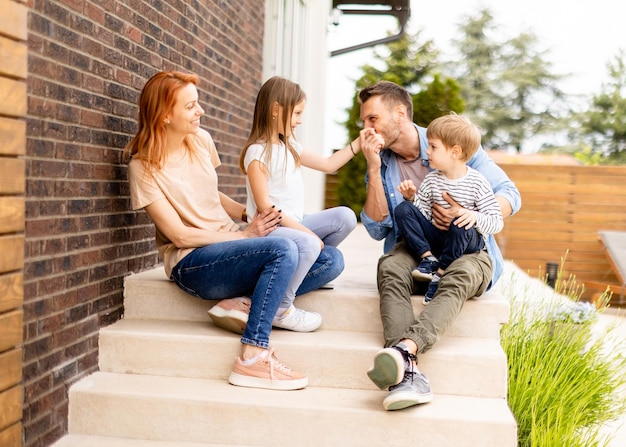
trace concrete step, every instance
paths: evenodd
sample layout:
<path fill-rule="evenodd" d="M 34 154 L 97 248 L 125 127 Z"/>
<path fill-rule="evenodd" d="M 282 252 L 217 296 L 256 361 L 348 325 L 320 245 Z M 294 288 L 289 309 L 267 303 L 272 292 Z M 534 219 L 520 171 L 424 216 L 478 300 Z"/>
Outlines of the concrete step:
<path fill-rule="evenodd" d="M 124 320 L 101 329 L 99 343 L 100 348 L 99 369 L 107 372 L 205 378 L 227 381 L 234 359 L 240 352 L 239 337 L 205 322 L 190 322 L 170 320 Z M 308 375 L 311 386 L 377 390 L 376 386 L 368 379 L 366 372 L 371 365 L 374 354 L 383 346 L 380 333 L 321 330 L 311 333 L 298 333 L 275 329 L 271 335 L 272 344 L 285 364 Z M 497 398 L 505 398 L 507 387 L 507 368 L 506 357 L 497 339 L 443 336 L 434 348 L 419 357 L 421 371 L 428 376 L 435 393 Z"/>
<path fill-rule="evenodd" d="M 362 278 L 361 282 L 354 278 L 354 271 L 345 271 L 334 283 L 335 289 L 314 291 L 296 298 L 296 305 L 304 309 L 319 312 L 324 318 L 322 329 L 383 333 L 379 310 L 379 297 L 375 284 Z M 211 300 L 205 301 L 189 295 L 166 278 L 162 267 L 125 277 L 125 319 L 142 319 L 200 321 L 210 321 L 207 311 L 218 301 Z M 467 301 L 460 316 L 446 332 L 447 336 L 498 338 L 501 325 L 508 321 L 510 305 L 500 294 L 493 292 L 488 292 L 481 297 Z M 418 314 L 423 310 L 422 297 L 415 296 L 413 300 L 414 313 Z"/>
<path fill-rule="evenodd" d="M 50 447 L 225 447 L 227 444 L 201 443 L 189 443 L 177 441 L 172 442 L 126 438 L 122 438 L 107 436 L 79 435 L 66 435 Z M 232 447 L 232 443 L 227 445 Z M 241 445 L 237 447 L 245 447 Z"/>
<path fill-rule="evenodd" d="M 311 387 L 302 390 L 282 392 L 231 386 L 223 380 L 165 377 L 97 372 L 74 384 L 70 389 L 69 432 L 74 435 L 88 435 L 150 440 L 185 443 L 204 443 L 264 446 L 318 446 L 322 445 L 371 446 L 418 445 L 422 447 L 493 446 L 516 446 L 516 425 L 505 400 L 437 394 L 431 403 L 396 412 L 384 412 L 381 403 L 387 392 L 382 391 Z"/>

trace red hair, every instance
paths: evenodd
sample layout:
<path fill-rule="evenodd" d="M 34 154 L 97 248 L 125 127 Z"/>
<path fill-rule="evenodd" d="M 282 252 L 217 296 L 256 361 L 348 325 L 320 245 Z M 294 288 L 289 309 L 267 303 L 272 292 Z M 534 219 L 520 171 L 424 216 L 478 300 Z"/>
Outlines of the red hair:
<path fill-rule="evenodd" d="M 149 79 L 141 91 L 138 102 L 138 129 L 136 134 L 126 146 L 124 152 L 128 157 L 137 158 L 149 167 L 159 169 L 165 157 L 165 145 L 166 141 L 165 118 L 175 105 L 177 94 L 180 90 L 189 84 L 197 85 L 199 79 L 197 75 L 173 71 L 164 71 L 156 74 Z"/>

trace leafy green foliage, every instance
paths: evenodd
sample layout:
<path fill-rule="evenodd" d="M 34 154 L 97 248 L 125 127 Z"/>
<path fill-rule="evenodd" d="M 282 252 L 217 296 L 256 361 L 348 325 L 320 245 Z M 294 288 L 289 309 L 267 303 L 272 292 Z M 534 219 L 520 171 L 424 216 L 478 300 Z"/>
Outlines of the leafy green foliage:
<path fill-rule="evenodd" d="M 585 155 L 591 155 L 592 162 L 599 162 L 605 164 L 617 164 L 626 162 L 626 71 L 625 54 L 623 50 L 616 55 L 614 60 L 607 65 L 610 77 L 610 82 L 604 86 L 601 93 L 593 98 L 591 108 L 579 115 L 582 136 L 587 140 L 586 148 L 589 153 L 585 154 L 585 149 L 577 154 L 579 159 L 584 161 L 589 159 Z M 600 160 L 592 155 L 601 155 Z"/>
<path fill-rule="evenodd" d="M 460 30 L 463 37 L 455 42 L 458 50 L 464 57 L 459 60 L 453 70 L 456 74 L 455 79 L 460 83 L 467 110 L 467 114 L 483 131 L 483 146 L 494 149 L 513 147 L 519 153 L 527 140 L 540 134 L 551 134 L 564 128 L 561 119 L 565 111 L 564 93 L 555 85 L 563 77 L 552 73 L 545 52 L 537 50 L 538 40 L 533 33 L 524 33 L 504 41 L 496 41 L 491 36 L 496 28 L 490 11 L 485 9 L 462 23 Z"/>

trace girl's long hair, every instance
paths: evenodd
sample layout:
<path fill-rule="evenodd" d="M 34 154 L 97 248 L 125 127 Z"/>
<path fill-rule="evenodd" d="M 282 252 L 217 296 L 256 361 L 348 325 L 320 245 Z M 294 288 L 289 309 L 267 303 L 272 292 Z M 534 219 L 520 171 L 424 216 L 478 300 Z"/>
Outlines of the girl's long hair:
<path fill-rule="evenodd" d="M 295 106 L 307 98 L 300 85 L 280 76 L 275 76 L 267 80 L 260 89 L 256 99 L 252 126 L 249 137 L 240 155 L 239 165 L 242 172 L 246 173 L 244 162 L 248 148 L 253 144 L 264 144 L 262 159 L 267 167 L 271 163 L 272 136 L 274 129 L 274 122 L 272 118 L 272 107 L 276 103 L 283 108 L 282 121 L 283 129 L 287 129 L 290 125 L 291 117 Z M 293 146 L 292 141 L 295 141 L 295 136 L 286 137 L 279 135 L 287 150 L 294 158 L 296 166 L 300 166 L 300 156 Z"/>
<path fill-rule="evenodd" d="M 164 71 L 156 74 L 149 79 L 141 91 L 138 102 L 138 130 L 136 134 L 126 146 L 123 154 L 128 158 L 138 158 L 148 167 L 154 169 L 160 169 L 165 158 L 166 130 L 165 117 L 173 109 L 178 91 L 190 83 L 198 85 L 198 76 L 175 71 Z"/>

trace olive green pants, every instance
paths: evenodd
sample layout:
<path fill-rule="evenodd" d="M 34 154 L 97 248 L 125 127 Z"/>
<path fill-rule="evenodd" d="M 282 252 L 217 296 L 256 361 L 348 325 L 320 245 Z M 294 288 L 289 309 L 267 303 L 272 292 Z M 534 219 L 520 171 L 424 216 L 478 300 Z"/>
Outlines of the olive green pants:
<path fill-rule="evenodd" d="M 468 299 L 482 295 L 486 290 L 492 278 L 492 263 L 487 251 L 464 255 L 456 260 L 450 265 L 441 279 L 435 297 L 416 318 L 411 301 L 411 295 L 424 292 L 427 282 L 417 283 L 410 273 L 417 265 L 416 261 L 409 253 L 404 242 L 400 242 L 379 259 L 377 274 L 378 287 L 380 298 L 380 310 L 386 347 L 392 346 L 404 339 L 409 339 L 415 342 L 420 353 L 427 352 L 458 316 L 464 303 Z"/>

